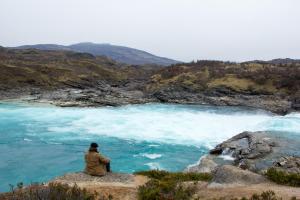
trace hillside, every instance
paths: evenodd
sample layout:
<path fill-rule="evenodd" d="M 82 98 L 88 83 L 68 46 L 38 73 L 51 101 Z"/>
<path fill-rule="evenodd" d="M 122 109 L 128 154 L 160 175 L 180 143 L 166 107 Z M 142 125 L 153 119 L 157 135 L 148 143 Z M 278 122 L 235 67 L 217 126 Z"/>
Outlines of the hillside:
<path fill-rule="evenodd" d="M 46 99 L 58 105 L 87 106 L 112 105 L 122 105 L 132 103 L 158 102 L 219 105 L 240 106 L 245 106 L 263 109 L 282 114 L 296 110 L 300 110 L 300 63 L 280 64 L 275 64 L 255 62 L 236 63 L 217 61 L 201 61 L 174 65 L 167 67 L 147 65 L 143 66 L 130 66 L 118 63 L 106 57 L 97 56 L 87 53 L 81 53 L 69 51 L 63 51 L 28 49 L 14 49 L 0 48 L 0 99 L 17 98 L 28 94 L 37 99 Z"/>
<path fill-rule="evenodd" d="M 279 64 L 261 63 L 255 62 L 237 63 L 217 61 L 206 61 L 204 60 L 191 63 L 179 64 L 158 70 L 152 77 L 151 82 L 146 89 L 153 91 L 157 91 L 168 88 L 172 85 L 191 92 L 204 92 L 213 91 L 224 94 L 228 93 L 232 94 L 236 93 L 251 94 L 255 95 L 259 94 L 263 94 L 267 95 L 272 94 L 279 94 L 285 96 L 293 95 L 300 90 L 300 63 Z"/>
<path fill-rule="evenodd" d="M 151 66 L 135 67 L 130 67 L 124 64 L 120 64 L 109 58 L 101 56 L 94 56 L 88 53 L 81 53 L 70 51 L 39 50 L 35 49 L 23 49 L 19 50 L 0 47 L 0 67 L 1 71 L 0 78 L 0 89 L 5 90 L 28 87 L 39 88 L 47 90 L 59 89 L 68 87 L 81 88 L 95 87 L 104 82 L 112 85 L 132 78 L 137 79 L 143 78 L 151 68 Z"/>
<path fill-rule="evenodd" d="M 154 64 L 166 66 L 180 62 L 174 60 L 162 57 L 156 56 L 147 52 L 132 48 L 107 44 L 83 43 L 79 43 L 67 46 L 52 44 L 47 44 L 27 45 L 16 47 L 18 49 L 29 49 L 52 50 L 63 50 L 80 52 L 84 52 L 92 54 L 95 56 L 106 56 L 115 60 L 122 63 L 138 65 L 150 64 Z"/>

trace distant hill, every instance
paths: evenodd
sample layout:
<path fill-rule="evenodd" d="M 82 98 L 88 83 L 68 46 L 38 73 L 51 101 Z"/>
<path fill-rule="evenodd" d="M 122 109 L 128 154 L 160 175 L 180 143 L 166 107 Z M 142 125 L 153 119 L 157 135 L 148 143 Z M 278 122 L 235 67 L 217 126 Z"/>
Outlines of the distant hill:
<path fill-rule="evenodd" d="M 268 61 L 262 60 L 255 60 L 243 62 L 243 63 L 247 64 L 251 63 L 266 64 L 272 64 L 276 65 L 281 64 L 283 65 L 288 64 L 300 64 L 300 59 L 283 58 L 276 58 L 278 59 L 266 60 Z"/>
<path fill-rule="evenodd" d="M 279 59 L 274 59 L 267 61 L 268 63 L 277 64 L 295 64 L 300 63 L 300 59 L 296 59 L 286 58 L 282 59 L 284 58 L 277 58 Z"/>
<path fill-rule="evenodd" d="M 23 88 L 28 87 L 37 88 L 42 88 L 46 90 L 69 87 L 82 88 L 96 88 L 104 83 L 108 83 L 110 85 L 114 85 L 120 83 L 126 83 L 132 79 L 137 81 L 147 79 L 151 75 L 153 70 L 158 70 L 164 67 L 150 65 L 144 66 L 129 66 L 126 64 L 119 63 L 105 56 L 95 56 L 91 54 L 71 51 L 53 50 L 27 49 L 18 49 L 4 48 L 0 46 L 0 97 L 1 95 L 1 90 L 8 90 L 12 88 Z"/>
<path fill-rule="evenodd" d="M 30 49 L 35 48 L 33 49 L 48 50 L 63 50 L 80 52 L 84 52 L 92 54 L 95 56 L 106 56 L 115 60 L 118 62 L 129 64 L 137 65 L 152 64 L 162 65 L 167 66 L 172 64 L 179 63 L 179 61 L 174 60 L 167 58 L 156 56 L 147 52 L 140 50 L 123 46 L 119 46 L 108 44 L 83 43 L 77 43 L 79 44 L 75 44 L 67 46 L 61 45 L 51 44 L 47 44 L 27 45 L 16 47 L 14 48 L 21 49 Z"/>

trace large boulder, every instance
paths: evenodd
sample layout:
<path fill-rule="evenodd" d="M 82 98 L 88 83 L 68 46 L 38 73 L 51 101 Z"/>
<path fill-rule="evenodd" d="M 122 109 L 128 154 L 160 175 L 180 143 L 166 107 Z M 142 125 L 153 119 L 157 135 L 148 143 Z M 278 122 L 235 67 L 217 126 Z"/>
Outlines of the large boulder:
<path fill-rule="evenodd" d="M 212 154 L 222 154 L 224 151 L 231 152 L 233 157 L 237 159 L 252 159 L 264 157 L 264 156 L 272 151 L 272 147 L 276 145 L 274 141 L 267 137 L 263 137 L 263 134 L 259 135 L 260 134 L 253 134 L 250 132 L 243 132 L 218 145 L 213 149 L 209 152 Z"/>
<path fill-rule="evenodd" d="M 226 184 L 245 185 L 262 183 L 267 181 L 263 176 L 252 172 L 248 170 L 243 170 L 234 166 L 228 165 L 224 165 L 217 168 L 216 169 L 213 174 L 213 179 L 211 183 L 211 185 Z"/>
<path fill-rule="evenodd" d="M 226 154 L 232 156 L 234 160 L 234 164 L 243 169 L 249 169 L 255 171 L 258 166 L 256 165 L 256 161 L 263 158 L 272 153 L 274 147 L 278 145 L 274 139 L 267 137 L 265 132 L 257 132 L 253 133 L 249 132 L 243 132 L 218 145 L 210 151 L 210 154 L 215 155 L 219 155 Z"/>

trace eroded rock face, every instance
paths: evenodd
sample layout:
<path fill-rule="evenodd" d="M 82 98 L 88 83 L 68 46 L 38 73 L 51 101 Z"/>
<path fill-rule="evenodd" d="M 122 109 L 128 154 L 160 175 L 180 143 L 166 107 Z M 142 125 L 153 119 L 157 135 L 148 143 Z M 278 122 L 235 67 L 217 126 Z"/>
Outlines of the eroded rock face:
<path fill-rule="evenodd" d="M 242 165 L 245 161 L 243 160 L 248 159 L 254 159 L 261 158 L 272 152 L 272 147 L 276 146 L 276 142 L 271 139 L 267 137 L 265 137 L 259 134 L 252 134 L 249 132 L 243 132 L 220 144 L 210 151 L 210 154 L 221 154 L 225 151 L 227 151 L 231 153 L 238 165 Z"/>

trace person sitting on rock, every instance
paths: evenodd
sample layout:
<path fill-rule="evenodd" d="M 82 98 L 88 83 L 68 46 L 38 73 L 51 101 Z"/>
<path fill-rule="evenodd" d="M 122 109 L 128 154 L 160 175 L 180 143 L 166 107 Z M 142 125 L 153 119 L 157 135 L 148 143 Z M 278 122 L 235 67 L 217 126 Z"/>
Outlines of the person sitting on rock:
<path fill-rule="evenodd" d="M 98 148 L 98 144 L 96 143 L 91 143 L 90 147 L 88 151 L 85 155 L 85 164 L 86 162 L 85 173 L 86 173 L 93 176 L 103 176 L 108 172 L 110 172 L 110 160 L 99 153 L 97 149 Z"/>

